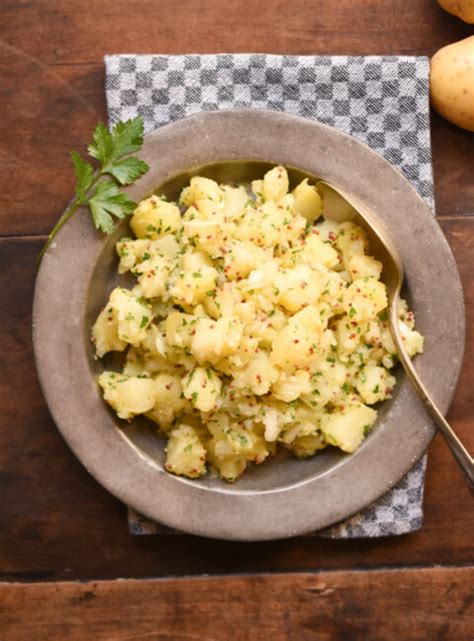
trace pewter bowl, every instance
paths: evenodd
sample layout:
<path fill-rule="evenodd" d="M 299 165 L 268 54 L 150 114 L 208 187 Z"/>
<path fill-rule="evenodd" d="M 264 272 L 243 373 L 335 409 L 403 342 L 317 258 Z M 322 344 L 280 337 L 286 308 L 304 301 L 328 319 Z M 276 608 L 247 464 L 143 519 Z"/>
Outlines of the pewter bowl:
<path fill-rule="evenodd" d="M 252 468 L 233 485 L 209 477 L 190 481 L 164 472 L 164 442 L 145 420 L 137 419 L 128 426 L 107 408 L 95 380 L 105 363 L 94 359 L 90 337 L 92 322 L 119 280 L 114 243 L 129 232 L 125 221 L 111 237 L 104 237 L 93 228 L 88 216 L 79 214 L 65 225 L 43 259 L 36 283 L 34 311 L 34 341 L 38 373 L 49 408 L 65 440 L 92 475 L 114 495 L 143 514 L 178 530 L 209 537 L 239 540 L 263 540 L 283 538 L 313 531 L 337 522 L 363 509 L 397 483 L 426 450 L 435 430 L 404 373 L 398 370 L 394 398 L 382 405 L 375 428 L 356 453 L 347 456 L 330 448 L 303 462 L 282 455 Z M 294 182 L 304 176 L 323 178 L 359 201 L 380 218 L 400 252 L 406 273 L 406 296 L 417 317 L 417 327 L 425 336 L 425 352 L 416 358 L 416 368 L 443 412 L 449 407 L 461 366 L 464 343 L 464 312 L 462 290 L 454 258 L 436 220 L 409 182 L 385 160 L 355 139 L 318 122 L 272 112 L 249 110 L 202 113 L 163 127 L 147 135 L 140 155 L 151 166 L 150 172 L 128 191 L 136 201 L 156 192 L 174 197 L 193 175 L 204 175 L 225 182 L 244 181 L 259 177 L 274 164 L 286 165 Z"/>

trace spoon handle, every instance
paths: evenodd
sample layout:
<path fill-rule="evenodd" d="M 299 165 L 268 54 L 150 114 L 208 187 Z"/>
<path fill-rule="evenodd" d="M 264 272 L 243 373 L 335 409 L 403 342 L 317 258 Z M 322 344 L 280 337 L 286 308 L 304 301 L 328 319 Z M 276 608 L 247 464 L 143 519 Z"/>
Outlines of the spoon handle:
<path fill-rule="evenodd" d="M 402 342 L 398 331 L 398 327 L 394 326 L 394 320 L 392 315 L 390 321 L 392 332 L 400 360 L 410 380 L 418 394 L 423 401 L 430 415 L 434 421 L 437 427 L 443 435 L 469 486 L 472 494 L 474 494 L 474 460 L 439 410 L 432 398 L 420 379 L 411 359 L 408 354 Z"/>

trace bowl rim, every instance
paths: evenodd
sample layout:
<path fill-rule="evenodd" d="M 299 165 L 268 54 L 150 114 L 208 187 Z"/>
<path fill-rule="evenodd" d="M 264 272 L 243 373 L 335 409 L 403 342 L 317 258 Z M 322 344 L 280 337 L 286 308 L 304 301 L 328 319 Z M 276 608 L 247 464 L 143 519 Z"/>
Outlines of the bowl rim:
<path fill-rule="evenodd" d="M 35 358 L 41 387 L 52 415 L 65 440 L 89 472 L 116 497 L 148 517 L 182 531 L 214 538 L 254 541 L 284 538 L 319 530 L 359 512 L 394 486 L 423 454 L 436 431 L 406 378 L 400 381 L 397 401 L 388 411 L 386 421 L 401 425 L 400 429 L 375 430 L 362 448 L 326 473 L 272 490 L 239 492 L 237 485 L 231 492 L 171 476 L 126 440 L 107 411 L 91 375 L 81 338 L 84 327 L 83 309 L 92 270 L 108 239 L 98 235 L 86 216 L 76 216 L 64 226 L 44 256 L 36 281 L 33 311 L 33 338 Z M 354 137 L 317 121 L 263 109 L 201 112 L 147 133 L 140 156 L 150 163 L 159 147 L 169 150 L 142 180 L 128 189 L 131 196 L 140 199 L 184 169 L 229 160 L 260 160 L 298 167 L 333 182 L 381 217 L 401 252 L 410 288 L 430 314 L 429 351 L 416 359 L 417 368 L 444 413 L 449 407 L 461 369 L 464 346 L 465 322 L 462 288 L 454 257 L 436 219 L 409 181 L 387 161 Z M 400 210 L 412 213 L 410 235 L 399 228 L 408 225 Z M 439 376 L 436 364 L 443 367 L 443 377 Z M 428 307 L 436 300 L 436 314 Z M 410 253 L 423 255 L 424 263 Z M 376 186 L 368 178 L 376 175 Z"/>

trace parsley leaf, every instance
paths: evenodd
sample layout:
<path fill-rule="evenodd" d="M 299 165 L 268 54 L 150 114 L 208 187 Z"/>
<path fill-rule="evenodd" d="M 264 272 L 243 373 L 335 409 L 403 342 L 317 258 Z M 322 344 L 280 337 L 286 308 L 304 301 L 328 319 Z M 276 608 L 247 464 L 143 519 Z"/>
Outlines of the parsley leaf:
<path fill-rule="evenodd" d="M 108 173 L 112 175 L 121 185 L 126 185 L 134 182 L 148 171 L 149 167 L 145 162 L 135 157 L 129 157 L 116 162 L 108 168 Z"/>
<path fill-rule="evenodd" d="M 96 228 L 108 234 L 113 232 L 114 226 L 112 216 L 121 219 L 132 213 L 136 205 L 126 194 L 120 192 L 116 184 L 108 179 L 98 184 L 94 193 L 89 202 L 93 221 Z"/>
<path fill-rule="evenodd" d="M 96 228 L 108 234 L 112 233 L 114 226 L 114 218 L 121 219 L 131 214 L 137 205 L 126 194 L 120 191 L 119 186 L 132 184 L 147 172 L 149 167 L 143 160 L 129 155 L 140 149 L 143 143 L 144 125 L 142 116 L 127 121 L 116 123 L 110 131 L 103 122 L 97 125 L 93 134 L 93 141 L 87 148 L 89 155 L 96 161 L 95 165 L 85 161 L 76 151 L 70 152 L 76 178 L 75 197 L 52 230 L 37 259 L 37 266 L 56 234 L 81 205 L 89 207 L 93 222 Z"/>
<path fill-rule="evenodd" d="M 73 151 L 71 154 L 71 158 L 74 166 L 74 170 L 76 178 L 76 184 L 75 191 L 78 201 L 82 202 L 87 192 L 91 185 L 94 171 L 94 167 L 89 163 L 85 162 L 79 154 Z"/>
<path fill-rule="evenodd" d="M 104 123 L 99 122 L 94 131 L 93 136 L 94 142 L 89 145 L 87 149 L 89 154 L 90 155 L 98 160 L 104 165 L 110 161 L 112 157 L 114 145 L 111 133 L 109 131 Z"/>
<path fill-rule="evenodd" d="M 105 166 L 139 150 L 143 143 L 144 127 L 143 118 L 139 117 L 125 122 L 120 121 L 116 123 L 110 132 L 104 123 L 99 123 L 96 128 L 93 135 L 94 142 L 88 146 L 88 153 L 99 161 Z"/>
<path fill-rule="evenodd" d="M 111 133 L 114 149 L 113 159 L 117 160 L 137 151 L 140 149 L 143 143 L 144 127 L 144 122 L 142 117 L 138 117 L 125 122 L 119 121 L 112 129 Z"/>

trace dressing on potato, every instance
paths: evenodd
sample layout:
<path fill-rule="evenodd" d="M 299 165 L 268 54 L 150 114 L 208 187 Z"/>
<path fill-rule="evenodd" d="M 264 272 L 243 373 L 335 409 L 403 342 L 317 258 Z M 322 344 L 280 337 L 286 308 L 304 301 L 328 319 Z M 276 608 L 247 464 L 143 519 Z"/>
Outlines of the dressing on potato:
<path fill-rule="evenodd" d="M 390 371 L 398 361 L 386 318 L 387 299 L 385 285 L 379 280 L 383 265 L 368 254 L 369 248 L 365 231 L 350 221 L 339 224 L 323 219 L 324 197 L 305 179 L 290 193 L 287 169 L 278 165 L 252 184 L 251 191 L 242 186 L 219 185 L 206 177 L 194 177 L 181 194 L 178 205 L 155 195 L 140 202 L 129 224 L 137 238 L 118 241 L 119 273 L 131 272 L 138 280 L 133 289 L 115 288 L 91 331 L 98 358 L 110 351 L 125 352 L 122 372 L 103 372 L 98 379 L 105 399 L 123 420 L 141 414 L 152 420 L 167 439 L 167 471 L 195 479 L 211 468 L 227 481 L 236 480 L 251 462 L 261 463 L 281 446 L 303 459 L 330 445 L 352 453 L 371 430 L 378 412 L 371 406 L 390 397 L 396 381 Z M 424 338 L 415 330 L 413 314 L 402 301 L 399 312 L 402 335 L 410 356 L 422 351 Z"/>

